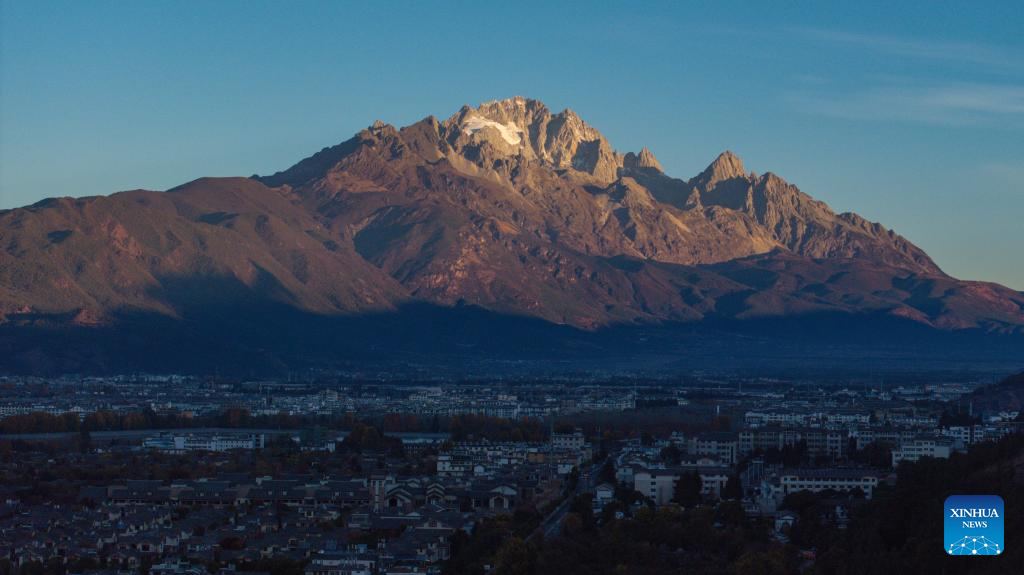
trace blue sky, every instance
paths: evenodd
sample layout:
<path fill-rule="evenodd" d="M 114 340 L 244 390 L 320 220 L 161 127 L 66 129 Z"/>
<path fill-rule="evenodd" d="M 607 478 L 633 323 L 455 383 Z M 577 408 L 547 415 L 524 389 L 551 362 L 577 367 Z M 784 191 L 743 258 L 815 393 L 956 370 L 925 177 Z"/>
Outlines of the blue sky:
<path fill-rule="evenodd" d="M 1024 287 L 1024 2 L 949 3 L 784 3 L 589 3 L 51 2 L 7 0 L 0 3 L 0 208 L 11 208 L 51 196 L 104 194 L 134 188 L 165 189 L 200 176 L 268 174 L 347 137 L 379 118 L 401 126 L 431 114 L 446 118 L 464 104 L 517 95 L 539 98 L 555 111 L 570 106 L 624 152 L 649 145 L 669 173 L 684 178 L 696 174 L 722 150 L 733 149 L 754 172 L 774 171 L 839 211 L 854 211 L 897 230 L 925 249 L 949 274 Z"/>

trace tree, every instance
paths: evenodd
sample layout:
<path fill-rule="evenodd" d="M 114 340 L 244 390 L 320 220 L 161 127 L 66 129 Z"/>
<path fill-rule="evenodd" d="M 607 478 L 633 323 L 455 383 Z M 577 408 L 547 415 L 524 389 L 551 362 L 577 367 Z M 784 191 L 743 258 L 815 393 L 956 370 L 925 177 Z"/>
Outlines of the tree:
<path fill-rule="evenodd" d="M 741 499 L 743 496 L 742 483 L 738 475 L 733 474 L 729 476 L 721 496 L 726 499 Z"/>
<path fill-rule="evenodd" d="M 245 540 L 241 538 L 233 536 L 229 536 L 220 540 L 218 544 L 221 549 L 226 550 L 240 550 L 245 548 Z"/>
<path fill-rule="evenodd" d="M 874 441 L 866 445 L 863 449 L 850 451 L 850 457 L 853 461 L 877 468 L 888 468 L 891 464 L 892 460 L 891 456 L 892 444 L 882 441 Z"/>
<path fill-rule="evenodd" d="M 968 413 L 965 413 L 961 411 L 944 411 L 941 415 L 939 421 L 939 426 L 945 428 L 953 426 L 969 426 L 981 422 L 981 416 L 972 416 Z"/>
<path fill-rule="evenodd" d="M 683 473 L 677 481 L 675 487 L 673 501 L 683 507 L 690 507 L 696 505 L 701 502 L 702 480 L 698 473 L 695 471 L 688 473 Z"/>
<path fill-rule="evenodd" d="M 564 422 L 559 422 L 554 427 L 554 432 L 560 434 L 566 434 L 571 433 L 575 431 L 575 427 L 570 423 Z"/>
<path fill-rule="evenodd" d="M 592 509 L 593 509 L 593 495 L 589 493 L 583 493 L 573 498 L 571 502 L 568 510 L 570 514 L 576 514 L 580 519 L 582 529 L 591 529 L 597 526 L 596 524 Z"/>
<path fill-rule="evenodd" d="M 81 453 L 89 453 L 92 447 L 91 434 L 88 429 L 83 427 L 79 432 L 78 448 Z"/>
<path fill-rule="evenodd" d="M 718 415 L 712 419 L 710 426 L 711 430 L 716 431 L 727 431 L 731 430 L 731 420 L 729 416 L 725 415 Z"/>
<path fill-rule="evenodd" d="M 598 481 L 604 482 L 615 485 L 617 481 L 614 459 L 610 458 L 607 458 L 601 468 L 598 474 Z"/>
<path fill-rule="evenodd" d="M 579 469 L 574 467 L 567 476 L 564 487 L 566 493 L 572 493 L 576 488 L 578 484 L 580 475 Z"/>
<path fill-rule="evenodd" d="M 60 415 L 62 430 L 71 432 L 80 430 L 80 419 L 77 413 L 71 412 L 66 412 Z"/>
<path fill-rule="evenodd" d="M 796 572 L 798 567 L 796 559 L 792 553 L 788 553 L 783 549 L 773 549 L 768 551 L 752 551 L 743 555 L 734 563 L 732 572 L 738 575 L 781 575 Z"/>
<path fill-rule="evenodd" d="M 243 427 L 249 425 L 250 419 L 250 413 L 248 409 L 242 408 L 229 408 L 222 413 L 220 417 L 221 424 L 226 427 Z"/>
<path fill-rule="evenodd" d="M 671 465 L 676 465 L 680 462 L 682 454 L 674 442 L 670 442 L 667 446 L 662 449 L 660 453 L 662 460 Z"/>
<path fill-rule="evenodd" d="M 733 527 L 742 527 L 747 521 L 746 513 L 741 503 L 737 501 L 722 501 L 719 505 L 716 511 L 716 517 L 722 524 Z"/>
<path fill-rule="evenodd" d="M 790 445 L 784 446 L 781 452 L 781 461 L 784 466 L 789 467 L 794 467 L 799 465 L 804 462 L 807 452 L 807 445 L 806 441 L 800 441 Z"/>

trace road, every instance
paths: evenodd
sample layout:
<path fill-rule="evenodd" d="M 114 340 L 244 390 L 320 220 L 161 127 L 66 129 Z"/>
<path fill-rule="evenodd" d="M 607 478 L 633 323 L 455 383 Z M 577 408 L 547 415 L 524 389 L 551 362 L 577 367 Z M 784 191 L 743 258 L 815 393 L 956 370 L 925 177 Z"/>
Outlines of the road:
<path fill-rule="evenodd" d="M 604 464 L 604 459 L 581 473 L 573 494 L 569 496 L 546 516 L 539 526 L 527 539 L 528 542 L 540 533 L 545 538 L 555 537 L 560 531 L 561 525 L 575 496 L 589 491 L 592 492 L 596 486 L 598 472 Z"/>

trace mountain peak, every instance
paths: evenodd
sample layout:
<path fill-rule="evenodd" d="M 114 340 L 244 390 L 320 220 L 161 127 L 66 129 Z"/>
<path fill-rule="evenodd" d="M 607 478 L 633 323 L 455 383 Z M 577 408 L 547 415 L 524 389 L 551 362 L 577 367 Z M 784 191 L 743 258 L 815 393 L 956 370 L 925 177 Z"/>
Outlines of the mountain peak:
<path fill-rule="evenodd" d="M 502 109 L 506 110 L 513 109 L 548 109 L 542 101 L 517 95 L 509 98 L 492 100 L 481 103 L 476 109 L 481 112 L 491 109 Z"/>
<path fill-rule="evenodd" d="M 646 147 L 645 145 L 637 155 L 632 152 L 627 153 L 623 160 L 624 167 L 630 169 L 640 169 L 649 168 L 662 172 L 663 170 L 660 164 L 652 152 Z"/>
<path fill-rule="evenodd" d="M 706 187 L 712 186 L 716 183 L 722 181 L 745 176 L 746 174 L 742 160 L 729 150 L 725 150 L 696 178 L 698 182 Z"/>
<path fill-rule="evenodd" d="M 465 106 L 442 125 L 445 139 L 457 155 L 483 169 L 492 169 L 496 166 L 509 166 L 523 159 L 527 161 L 537 161 L 560 170 L 570 169 L 584 177 L 606 184 L 614 180 L 622 160 L 599 131 L 586 123 L 576 113 L 567 109 L 554 115 L 542 101 L 517 96 L 509 99 L 485 102 L 474 108 Z"/>
<path fill-rule="evenodd" d="M 500 100 L 493 100 L 481 103 L 475 108 L 467 106 L 458 114 L 464 117 L 482 117 L 487 120 L 507 125 L 512 124 L 521 129 L 526 128 L 539 117 L 550 116 L 550 112 L 545 104 L 541 101 L 520 96 L 516 96 Z"/>
<path fill-rule="evenodd" d="M 464 106 L 446 122 L 458 132 L 471 139 L 488 141 L 503 148 L 507 148 L 511 151 L 527 143 L 529 127 L 539 118 L 550 116 L 550 113 L 541 101 L 515 96 L 511 98 L 485 102 L 476 107 Z"/>

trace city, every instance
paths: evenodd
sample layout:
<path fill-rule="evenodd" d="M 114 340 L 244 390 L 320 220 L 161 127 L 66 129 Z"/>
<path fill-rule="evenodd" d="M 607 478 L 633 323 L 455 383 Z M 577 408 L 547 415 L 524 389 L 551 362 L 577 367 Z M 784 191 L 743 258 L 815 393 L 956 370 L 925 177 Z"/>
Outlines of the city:
<path fill-rule="evenodd" d="M 826 525 L 841 531 L 878 490 L 894 489 L 901 470 L 917 461 L 956 458 L 981 444 L 995 444 L 1024 430 L 1019 411 L 998 409 L 978 398 L 979 381 L 831 388 L 777 380 L 713 380 L 684 387 L 673 381 L 622 378 L 612 382 L 549 382 L 530 380 L 452 384 L 352 381 L 249 381 L 181 376 L 122 376 L 106 378 L 4 378 L 0 425 L 0 556 L 6 572 L 137 573 L 160 574 L 253 571 L 314 575 L 439 574 L 469 560 L 480 533 L 498 529 L 526 545 L 557 537 L 583 515 L 598 528 L 666 509 L 731 512 L 770 549 L 790 549 L 794 560 L 812 566 L 816 550 L 801 533 Z"/>

